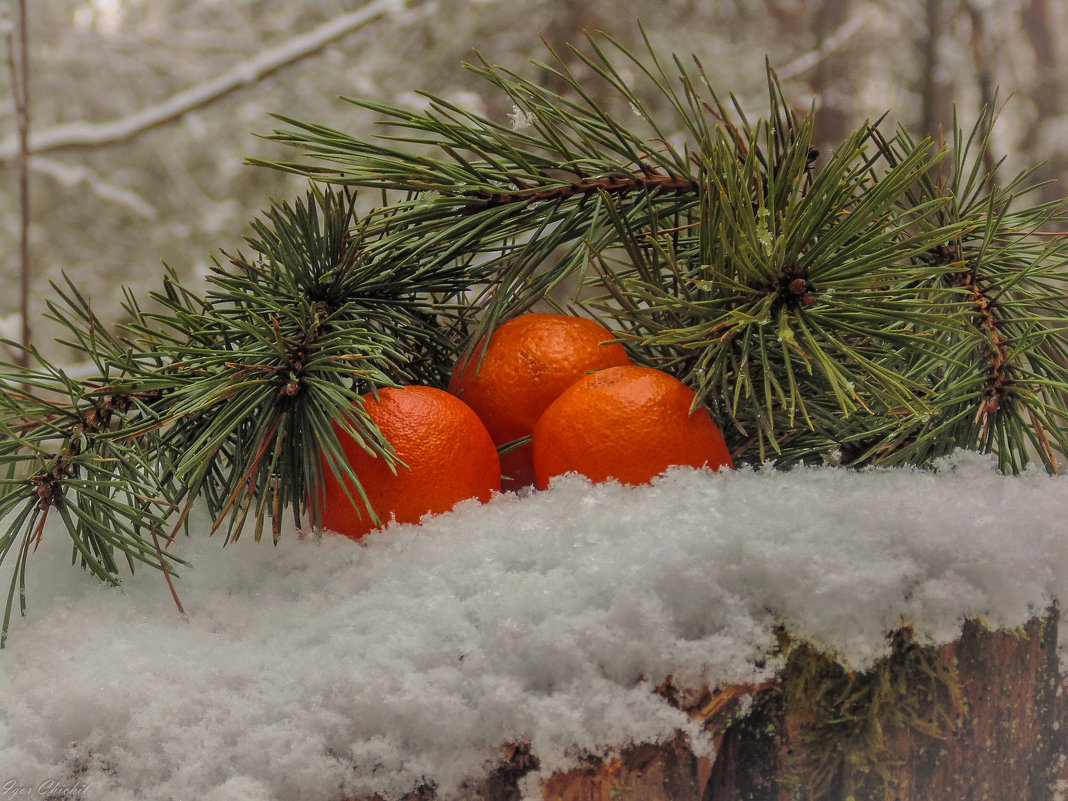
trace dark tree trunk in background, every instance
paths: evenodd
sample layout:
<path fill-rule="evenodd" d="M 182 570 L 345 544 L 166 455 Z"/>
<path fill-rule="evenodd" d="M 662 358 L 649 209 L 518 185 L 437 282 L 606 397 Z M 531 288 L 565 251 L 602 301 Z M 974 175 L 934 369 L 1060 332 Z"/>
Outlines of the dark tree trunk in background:
<path fill-rule="evenodd" d="M 814 144 L 824 155 L 831 152 L 854 130 L 855 100 L 857 89 L 856 70 L 850 67 L 849 48 L 843 48 L 828 54 L 819 61 L 812 78 L 812 90 L 817 99 L 817 108 L 814 123 Z M 812 22 L 816 50 L 848 20 L 855 5 L 848 0 L 818 0 Z"/>
<path fill-rule="evenodd" d="M 971 52 L 979 98 L 979 109 L 988 109 L 995 114 L 999 111 L 993 106 L 997 100 L 995 96 L 997 88 L 994 72 L 998 56 L 990 34 L 988 13 L 971 0 L 962 0 L 961 11 L 968 19 L 971 29 Z M 998 155 L 994 146 L 984 152 L 984 167 L 996 183 Z"/>
<path fill-rule="evenodd" d="M 549 0 L 552 11 L 549 23 L 544 29 L 538 32 L 541 37 L 577 76 L 581 76 L 586 67 L 570 51 L 569 44 L 585 49 L 586 33 L 594 34 L 602 27 L 595 3 L 587 2 L 572 2 L 572 0 Z M 538 78 L 539 82 L 547 88 L 566 95 L 572 91 L 562 79 L 552 73 L 547 72 Z"/>
<path fill-rule="evenodd" d="M 1039 180 L 1054 181 L 1041 189 L 1042 200 L 1054 200 L 1068 195 L 1068 189 L 1064 184 L 1064 176 L 1068 168 L 1068 154 L 1062 144 L 1051 150 L 1049 142 L 1039 143 L 1048 124 L 1063 112 L 1062 94 L 1064 89 L 1061 73 L 1057 23 L 1049 0 L 1030 0 L 1022 10 L 1023 28 L 1034 57 L 1036 79 L 1030 98 L 1034 108 L 1035 124 L 1028 127 L 1022 146 L 1022 151 L 1046 159 L 1036 176 Z M 1048 153 L 1037 153 L 1044 143 Z"/>
<path fill-rule="evenodd" d="M 923 0 L 924 29 L 920 50 L 921 71 L 919 92 L 921 99 L 920 135 L 933 137 L 937 143 L 940 139 L 943 132 L 951 129 L 952 116 L 949 111 L 949 104 L 946 83 L 942 75 L 942 67 L 940 55 L 940 46 L 946 23 L 946 3 L 942 0 Z"/>
<path fill-rule="evenodd" d="M 961 10 L 968 19 L 971 29 L 971 51 L 979 97 L 980 106 L 989 107 L 995 102 L 996 83 L 994 71 L 998 57 L 990 35 L 988 13 L 972 0 L 964 0 L 961 5 Z"/>

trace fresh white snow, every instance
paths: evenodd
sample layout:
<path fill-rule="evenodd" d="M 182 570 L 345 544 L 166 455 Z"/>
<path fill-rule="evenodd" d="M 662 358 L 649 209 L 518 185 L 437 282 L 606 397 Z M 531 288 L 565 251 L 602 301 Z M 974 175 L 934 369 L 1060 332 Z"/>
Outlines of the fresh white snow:
<path fill-rule="evenodd" d="M 772 627 L 779 622 L 862 669 L 886 651 L 886 633 L 907 622 L 933 643 L 954 640 L 965 617 L 981 617 L 992 626 L 1017 626 L 1068 593 L 1068 479 L 1035 471 L 1013 478 L 997 473 L 988 457 L 965 453 L 940 463 L 938 470 L 748 469 L 721 473 L 676 469 L 650 487 L 594 486 L 576 477 L 559 478 L 550 490 L 521 498 L 504 494 L 485 506 L 472 502 L 417 526 L 394 526 L 359 544 L 334 536 L 301 539 L 291 530 L 276 547 L 246 537 L 224 548 L 218 538 L 186 537 L 174 546 L 192 563 L 176 586 L 189 617 L 179 616 L 160 573 L 143 569 L 113 590 L 70 566 L 70 546 L 62 531 L 52 528 L 31 561 L 29 615 L 14 622 L 7 649 L 0 653 L 0 789 L 0 798 L 50 782 L 75 788 L 76 797 L 104 801 L 332 801 L 375 791 L 400 793 L 429 778 L 445 792 L 486 769 L 506 742 L 529 741 L 546 774 L 570 766 L 578 753 L 662 737 L 689 723 L 651 691 L 669 672 L 680 685 L 743 683 L 771 675 L 776 665 L 755 666 L 772 646 Z"/>

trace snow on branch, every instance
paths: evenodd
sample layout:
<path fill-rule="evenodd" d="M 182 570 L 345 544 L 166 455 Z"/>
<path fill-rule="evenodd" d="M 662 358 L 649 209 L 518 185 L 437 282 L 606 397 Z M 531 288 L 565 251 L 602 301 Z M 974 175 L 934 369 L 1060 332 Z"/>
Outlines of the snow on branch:
<path fill-rule="evenodd" d="M 404 9 L 408 0 L 374 0 L 358 10 L 338 16 L 308 32 L 261 53 L 213 79 L 180 92 L 166 100 L 119 119 L 100 123 L 79 122 L 57 125 L 33 134 L 30 139 L 30 152 L 35 154 L 74 147 L 97 147 L 124 141 L 179 118 L 192 111 L 261 80 L 277 71 L 317 52 L 353 32 L 362 28 L 386 15 Z M 0 142 L 0 160 L 9 160 L 17 154 L 18 146 L 14 137 L 9 137 Z"/>
<path fill-rule="evenodd" d="M 153 220 L 158 218 L 158 210 L 146 199 L 131 189 L 109 182 L 97 173 L 82 165 L 71 165 L 44 158 L 34 158 L 30 165 L 32 170 L 45 174 L 60 182 L 64 187 L 74 187 L 84 183 L 97 196 L 126 208 L 145 219 Z"/>

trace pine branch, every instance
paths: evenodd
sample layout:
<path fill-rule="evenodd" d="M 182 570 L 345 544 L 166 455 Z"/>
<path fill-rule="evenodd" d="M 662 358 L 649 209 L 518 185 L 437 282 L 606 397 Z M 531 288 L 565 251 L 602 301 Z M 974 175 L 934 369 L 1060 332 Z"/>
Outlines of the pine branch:
<path fill-rule="evenodd" d="M 329 166 L 282 161 L 270 165 L 321 180 L 403 193 L 394 218 L 413 223 L 394 239 L 404 248 L 445 241 L 460 246 L 445 256 L 478 249 L 487 284 L 510 288 L 508 302 L 490 298 L 479 335 L 510 309 L 528 304 L 536 291 L 597 265 L 587 310 L 614 319 L 620 336 L 648 361 L 683 376 L 726 425 L 738 431 L 740 455 L 791 461 L 843 449 L 847 461 L 924 460 L 948 442 L 1006 451 L 1005 442 L 1037 444 L 1045 465 L 1056 470 L 1060 406 L 1052 387 L 1022 410 L 1032 422 L 1011 437 L 989 435 L 991 414 L 1021 390 L 1009 358 L 1009 340 L 991 302 L 1000 281 L 975 272 L 977 242 L 1035 270 L 1031 240 L 1005 239 L 1055 210 L 1027 209 L 1023 218 L 997 211 L 1026 191 L 1028 172 L 990 195 L 990 115 L 968 133 L 956 131 L 949 171 L 944 156 L 900 133 L 887 139 L 876 122 L 859 129 L 817 171 L 808 120 L 797 120 L 769 66 L 769 116 L 752 124 L 736 101 L 721 102 L 698 60 L 695 74 L 675 58 L 669 70 L 650 47 L 644 61 L 607 37 L 572 53 L 601 83 L 600 102 L 588 82 L 577 81 L 556 53 L 546 68 L 569 90 L 566 98 L 482 60 L 470 67 L 513 102 L 513 125 L 494 122 L 428 94 L 429 110 L 421 115 L 367 100 L 351 102 L 383 116 L 394 132 L 372 143 L 296 120 L 272 137 Z M 536 266 L 531 254 L 545 225 L 553 230 L 559 263 Z M 655 114 L 613 62 L 620 58 L 647 81 L 648 96 L 670 113 Z M 976 393 L 974 433 L 942 422 L 962 419 L 955 409 L 960 392 Z M 1033 321 L 1024 340 L 1043 353 L 1061 347 L 1059 326 L 1038 337 Z M 1053 357 L 1040 363 L 1053 387 L 1063 381 Z M 625 125 L 608 107 L 614 101 L 638 119 Z M 1063 264 L 1052 248 L 1041 263 Z M 1024 463 L 1016 455 L 1002 463 L 1016 470 Z M 1042 312 L 1060 320 L 1063 310 L 1046 307 Z M 1048 283 L 1057 270 L 1040 269 Z"/>
<path fill-rule="evenodd" d="M 125 422 L 142 410 L 138 398 L 117 395 L 108 397 L 97 388 L 88 387 L 53 369 L 34 371 L 8 364 L 2 365 L 24 390 L 9 386 L 0 396 L 0 463 L 5 469 L 0 484 L 0 513 L 7 522 L 0 539 L 0 564 L 18 544 L 12 581 L 9 589 L 0 641 L 6 636 L 17 585 L 22 609 L 25 613 L 25 576 L 27 556 L 39 545 L 49 516 L 58 516 L 72 543 L 75 559 L 102 581 L 115 584 L 118 567 L 115 553 L 122 553 L 132 571 L 135 561 L 166 570 L 166 565 L 147 540 L 144 532 L 163 524 L 172 507 L 157 480 L 158 471 L 149 454 L 124 439 Z M 169 554 L 169 561 L 182 562 Z"/>
<path fill-rule="evenodd" d="M 634 131 L 598 102 L 554 53 L 555 65 L 541 65 L 554 72 L 579 100 L 571 100 L 481 59 L 468 68 L 504 92 L 514 107 L 513 124 L 498 123 L 428 93 L 429 109 L 423 115 L 368 100 L 348 99 L 352 104 L 384 116 L 394 132 L 368 142 L 322 126 L 281 117 L 293 130 L 275 132 L 271 139 L 304 150 L 316 163 L 252 161 L 326 182 L 372 189 L 391 197 L 385 216 L 372 224 L 386 231 L 373 247 L 392 250 L 396 257 L 442 260 L 477 256 L 474 282 L 489 286 L 488 294 L 474 299 L 483 309 L 473 336 L 481 336 L 505 316 L 527 307 L 568 276 L 585 269 L 587 242 L 608 246 L 614 236 L 603 211 L 607 198 L 638 208 L 655 207 L 670 215 L 699 203 L 699 161 L 688 145 L 680 149 L 669 143 L 666 125 L 629 86 L 606 53 L 591 39 L 594 56 L 575 52 L 641 124 Z M 696 85 L 684 72 L 681 96 L 670 85 L 674 79 L 658 62 L 649 67 L 610 39 L 613 48 L 640 68 L 681 124 L 708 133 L 704 109 L 711 100 L 701 100 Z"/>
<path fill-rule="evenodd" d="M 0 511 L 10 523 L 0 539 L 0 562 L 15 553 L 17 581 L 12 582 L 5 617 L 9 622 L 16 590 L 23 599 L 26 560 L 44 534 L 46 520 L 58 515 L 85 567 L 107 583 L 117 583 L 120 558 L 161 568 L 169 581 L 175 558 L 156 547 L 159 532 L 172 539 L 185 527 L 194 504 L 203 501 L 218 528 L 231 540 L 250 522 L 258 539 L 268 520 L 277 542 L 284 511 L 317 526 L 323 501 L 316 493 L 326 469 L 347 477 L 363 492 L 338 443 L 339 432 L 348 433 L 381 458 L 393 459 L 392 449 L 363 411 L 360 394 L 397 383 L 443 383 L 463 327 L 465 309 L 438 299 L 467 289 L 471 282 L 465 261 L 425 264 L 373 253 L 351 196 L 312 188 L 305 200 L 275 207 L 253 225 L 252 256 L 233 255 L 209 275 L 210 290 L 204 298 L 183 287 L 169 271 L 149 313 L 130 295 L 125 306 L 131 321 L 112 332 L 100 323 L 85 296 L 69 282 L 54 286 L 49 312 L 69 333 L 64 343 L 91 358 L 98 374 L 76 382 L 32 352 L 42 369 L 35 371 L 0 364 L 9 387 L 0 406 L 0 464 L 7 464 L 6 479 L 0 481 Z"/>
<path fill-rule="evenodd" d="M 442 383 L 441 364 L 433 354 L 449 346 L 447 334 L 432 322 L 439 310 L 434 293 L 458 291 L 469 284 L 461 266 L 428 267 L 374 256 L 364 239 L 366 225 L 354 219 L 354 198 L 313 190 L 305 202 L 277 207 L 254 225 L 256 237 L 249 240 L 257 257 L 232 256 L 226 268 L 218 267 L 209 278 L 212 288 L 203 307 L 189 308 L 183 299 L 170 300 L 172 315 L 155 319 L 176 330 L 200 332 L 196 340 L 183 343 L 179 359 L 161 369 L 180 380 L 167 398 L 165 421 L 172 427 L 160 445 L 174 454 L 172 476 L 190 488 L 190 497 L 204 496 L 218 528 L 228 516 L 227 535 L 236 537 L 250 509 L 254 509 L 257 539 L 270 508 L 292 509 L 297 519 L 309 512 L 314 523 L 319 512 L 307 493 L 320 484 L 323 468 L 350 476 L 362 493 L 339 448 L 334 422 L 382 458 L 392 458 L 388 445 L 362 412 L 360 394 L 395 383 Z M 276 540 L 281 519 L 271 515 Z M 321 448 L 326 455 L 326 468 L 315 455 Z"/>
<path fill-rule="evenodd" d="M 513 124 L 493 121 L 432 95 L 423 114 L 361 99 L 351 103 L 385 117 L 387 134 L 371 142 L 295 119 L 271 138 L 299 149 L 312 161 L 269 164 L 313 179 L 304 199 L 273 206 L 253 224 L 247 253 L 226 253 L 211 269 L 206 294 L 184 286 L 170 268 L 147 304 L 126 293 L 127 323 L 109 331 L 70 281 L 54 286 L 48 313 L 66 329 L 64 342 L 91 360 L 97 374 L 75 381 L 31 351 L 40 368 L 0 365 L 0 517 L 0 561 L 15 560 L 2 631 L 7 632 L 17 592 L 24 611 L 26 565 L 50 518 L 59 517 L 82 564 L 105 582 L 117 583 L 119 561 L 157 566 L 169 582 L 174 558 L 158 542 L 184 530 L 194 505 L 202 502 L 228 541 L 251 525 L 258 540 L 269 522 L 276 543 L 285 512 L 299 525 L 320 523 L 326 470 L 364 492 L 338 442 L 344 433 L 392 464 L 396 455 L 363 409 L 361 394 L 395 384 L 444 385 L 454 364 L 476 339 L 569 282 L 579 287 L 565 304 L 602 319 L 637 360 L 683 378 L 720 422 L 739 463 L 925 464 L 959 447 L 990 451 L 1006 472 L 1019 472 L 1035 459 L 1055 473 L 1068 453 L 1068 238 L 1036 235 L 1068 221 L 1063 202 L 1027 206 L 1033 170 L 1000 184 L 993 180 L 989 114 L 942 149 L 869 121 L 822 159 L 812 146 L 812 119 L 793 112 L 769 64 L 767 117 L 749 121 L 736 99 L 720 100 L 700 62 L 662 61 L 650 46 L 641 58 L 606 36 L 570 53 L 594 79 L 574 77 L 557 54 L 545 65 L 566 89 L 558 94 L 481 59 L 470 67 L 514 104 Z M 357 217 L 356 188 L 382 193 L 383 206 Z"/>
<path fill-rule="evenodd" d="M 926 145 L 916 147 L 904 162 L 879 177 L 868 152 L 872 134 L 864 128 L 843 144 L 817 177 L 810 178 L 810 124 L 785 115 L 765 126 L 759 123 L 741 150 L 733 140 L 721 137 L 705 166 L 707 193 L 701 216 L 658 236 L 659 220 L 650 220 L 645 237 L 633 237 L 634 221 L 616 216 L 616 230 L 629 244 L 623 265 L 601 270 L 611 294 L 591 304 L 617 319 L 638 351 L 661 350 L 652 363 L 666 364 L 696 387 L 699 396 L 756 449 L 760 460 L 780 451 L 780 438 L 799 424 L 825 438 L 855 412 L 926 415 L 930 401 L 925 384 L 904 374 L 897 351 L 904 348 L 934 351 L 932 332 L 964 328 L 922 293 L 902 297 L 899 288 L 932 277 L 915 265 L 915 257 L 958 229 L 936 228 L 917 236 L 915 226 L 935 213 L 937 203 L 916 207 L 895 222 L 890 215 L 905 190 L 932 166 Z"/>
<path fill-rule="evenodd" d="M 1059 472 L 1068 441 L 1064 434 L 1068 401 L 1068 359 L 1064 358 L 1068 320 L 1066 244 L 1061 238 L 1045 239 L 1033 235 L 1064 218 L 1065 202 L 1023 205 L 1020 200 L 1039 187 L 1031 181 L 1035 168 L 1024 170 L 999 187 L 988 170 L 1001 164 L 988 156 L 994 111 L 989 108 L 967 133 L 957 126 L 953 140 L 954 166 L 951 175 L 930 174 L 915 188 L 921 197 L 944 197 L 952 202 L 940 209 L 941 221 L 965 225 L 961 236 L 934 249 L 926 258 L 931 263 L 960 265 L 946 280 L 966 313 L 971 337 L 946 345 L 949 353 L 933 377 L 933 386 L 943 400 L 944 415 L 932 418 L 893 456 L 893 460 L 923 460 L 924 448 L 933 447 L 932 455 L 956 446 L 996 452 L 1002 469 L 1017 473 L 1035 456 L 1051 471 Z M 906 132 L 899 133 L 899 142 L 911 142 Z M 892 160 L 898 154 L 890 144 L 886 144 Z"/>

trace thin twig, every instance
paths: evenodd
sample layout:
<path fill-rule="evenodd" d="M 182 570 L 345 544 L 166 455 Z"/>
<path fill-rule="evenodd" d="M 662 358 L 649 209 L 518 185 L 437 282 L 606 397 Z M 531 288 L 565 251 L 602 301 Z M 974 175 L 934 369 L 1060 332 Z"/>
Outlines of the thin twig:
<path fill-rule="evenodd" d="M 1010 367 L 1008 344 L 998 329 L 998 321 L 994 314 L 991 302 L 984 287 L 979 283 L 975 266 L 958 275 L 957 284 L 972 297 L 977 318 L 975 324 L 987 335 L 988 345 L 986 349 L 988 378 L 986 388 L 976 413 L 975 422 L 982 423 L 981 437 L 985 439 L 987 434 L 990 416 L 999 410 L 1010 396 L 1009 379 L 1008 374 Z"/>
<path fill-rule="evenodd" d="M 21 317 L 21 343 L 23 347 L 16 355 L 16 363 L 25 368 L 29 362 L 29 347 L 32 337 L 29 309 L 30 260 L 29 249 L 30 209 L 29 176 L 29 81 L 27 17 L 25 0 L 16 0 L 17 26 L 7 37 L 8 64 L 17 129 L 17 165 L 20 211 L 20 238 L 19 251 L 20 267 L 19 290 L 19 305 Z"/>
<path fill-rule="evenodd" d="M 1056 458 L 1055 452 L 1049 440 L 1046 430 L 1032 409 L 1028 408 L 1027 410 L 1035 432 L 1042 450 L 1046 456 L 1051 470 L 1056 475 L 1061 475 L 1062 473 Z"/>
<path fill-rule="evenodd" d="M 488 189 L 473 190 L 465 194 L 475 199 L 467 210 L 475 211 L 490 207 L 516 203 L 525 204 L 549 201 L 561 201 L 577 196 L 584 196 L 602 192 L 612 194 L 624 194 L 630 192 L 666 192 L 698 194 L 702 188 L 696 179 L 682 175 L 656 174 L 577 179 L 569 183 L 544 188 L 538 187 L 513 191 L 499 191 Z"/>
<path fill-rule="evenodd" d="M 805 53 L 789 62 L 777 71 L 779 79 L 784 82 L 795 78 L 814 69 L 853 38 L 856 33 L 863 30 L 871 24 L 873 15 L 869 10 L 865 9 L 853 15 L 821 41 L 816 49 Z"/>

